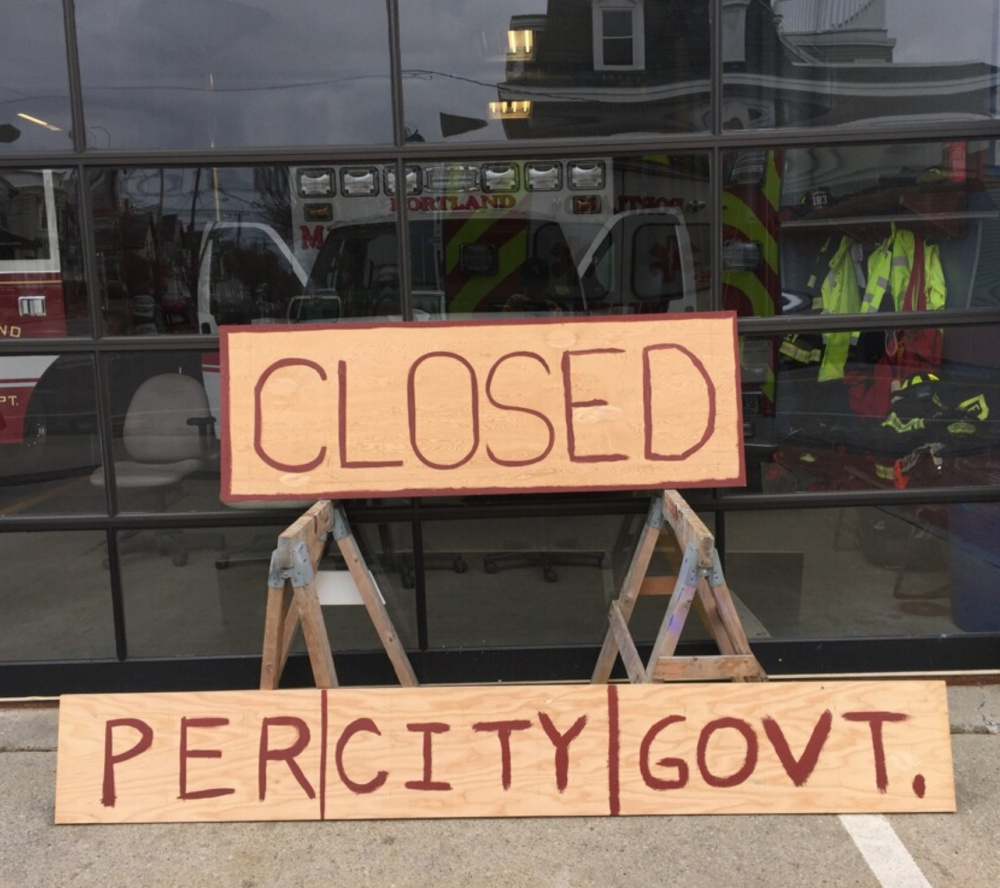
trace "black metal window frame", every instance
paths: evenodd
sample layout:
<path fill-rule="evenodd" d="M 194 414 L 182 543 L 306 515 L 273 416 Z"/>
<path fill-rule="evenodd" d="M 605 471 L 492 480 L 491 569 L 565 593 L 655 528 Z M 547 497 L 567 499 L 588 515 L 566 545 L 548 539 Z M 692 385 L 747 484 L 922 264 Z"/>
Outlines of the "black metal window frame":
<path fill-rule="evenodd" d="M 62 152 L 0 153 L 0 169 L 58 167 L 77 171 L 85 277 L 92 297 L 97 276 L 95 240 L 87 177 L 93 169 L 147 166 L 197 167 L 327 163 L 359 160 L 396 165 L 396 182 L 404 182 L 406 165 L 428 159 L 494 160 L 523 157 L 527 144 L 515 142 L 455 144 L 406 142 L 398 0 L 387 0 L 394 144 L 262 149 L 116 151 L 85 148 L 85 118 L 73 0 L 63 0 L 73 133 L 73 150 Z M 4 517 L 0 532 L 96 530 L 107 534 L 116 645 L 115 660 L 76 662 L 0 662 L 0 697 L 95 691 L 256 686 L 259 656 L 159 660 L 130 658 L 126 646 L 122 583 L 113 537 L 121 530 L 210 527 L 222 521 L 231 526 L 272 526 L 288 516 L 275 510 L 154 514 L 120 513 L 113 484 L 108 484 L 105 514 Z M 935 123 L 934 133 L 912 123 L 848 127 L 723 130 L 722 0 L 709 0 L 712 24 L 711 132 L 635 138 L 601 138 L 591 144 L 606 156 L 640 151 L 707 154 L 713 203 L 711 272 L 716 305 L 722 281 L 721 163 L 724 153 L 738 150 L 1000 139 L 1000 120 Z M 754 648 L 769 674 L 995 671 L 1000 667 L 1000 635 L 983 633 L 943 637 L 829 638 L 754 641 Z M 598 649 L 575 647 L 446 651 L 428 649 L 425 630 L 412 660 L 422 680 L 561 680 L 586 678 Z M 697 510 L 714 515 L 721 549 L 724 553 L 726 513 L 749 510 L 806 509 L 864 505 L 915 505 L 1000 501 L 1000 488 L 983 485 L 948 489 L 806 492 L 790 494 L 749 493 L 720 490 L 692 492 L 689 500 Z M 425 591 L 419 542 L 423 521 L 511 516 L 584 515 L 645 511 L 645 503 L 635 498 L 581 497 L 574 502 L 556 505 L 527 497 L 516 505 L 488 503 L 458 507 L 427 499 L 391 506 L 348 504 L 351 521 L 398 521 L 411 523 L 415 542 L 415 593 L 420 601 Z M 110 401 L 103 357 L 116 352 L 203 352 L 218 349 L 218 337 L 197 335 L 141 338 L 103 335 L 98 300 L 88 299 L 92 338 L 40 339 L 3 342 L 7 354 L 82 354 L 92 356 L 104 464 L 113 464 Z M 885 324 L 875 315 L 814 318 L 740 318 L 739 332 L 748 335 L 877 328 Z M 338 655 L 338 670 L 345 683 L 394 682 L 385 655 L 365 653 Z M 1000 308 L 933 312 L 933 325 L 944 328 L 971 324 L 1000 326 Z M 529 144 L 533 158 L 554 158 L 581 152 L 581 139 L 540 139 Z M 397 201 L 398 251 L 400 261 L 410 250 L 406 201 Z M 412 318 L 410 264 L 399 261 L 404 318 Z M 310 682 L 305 658 L 293 657 L 288 674 L 293 685 Z M 896 326 L 926 325 L 930 312 L 893 319 Z M 692 654 L 702 650 L 699 644 L 686 644 Z"/>

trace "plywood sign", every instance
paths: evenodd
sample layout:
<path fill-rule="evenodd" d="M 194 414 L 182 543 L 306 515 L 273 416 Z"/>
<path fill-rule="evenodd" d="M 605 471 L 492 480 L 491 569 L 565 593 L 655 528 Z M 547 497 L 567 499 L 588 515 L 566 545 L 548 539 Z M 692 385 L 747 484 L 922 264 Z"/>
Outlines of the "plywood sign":
<path fill-rule="evenodd" d="M 943 682 L 897 682 L 545 686 L 352 689 L 63 697 L 60 707 L 56 813 L 58 823 L 221 820 L 285 820 L 586 815 L 952 811 L 955 804 L 946 696 Z"/>
<path fill-rule="evenodd" d="M 722 314 L 669 317 L 546 319 L 480 323 L 363 324 L 320 327 L 231 327 L 222 329 L 223 407 L 223 496 L 228 500 L 278 498 L 287 499 L 528 491 L 627 489 L 743 484 L 744 476 L 735 315 Z"/>

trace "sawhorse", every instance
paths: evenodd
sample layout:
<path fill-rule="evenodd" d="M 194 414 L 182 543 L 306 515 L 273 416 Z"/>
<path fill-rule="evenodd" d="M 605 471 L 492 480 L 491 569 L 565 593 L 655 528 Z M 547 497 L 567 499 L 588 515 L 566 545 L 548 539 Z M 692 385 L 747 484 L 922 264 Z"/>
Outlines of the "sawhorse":
<path fill-rule="evenodd" d="M 382 599 L 374 578 L 357 544 L 341 506 L 327 499 L 316 503 L 280 535 L 271 560 L 269 575 L 260 685 L 262 690 L 277 689 L 297 628 L 301 624 L 316 686 L 320 688 L 336 687 L 338 683 L 328 636 L 322 614 L 316 584 L 316 574 L 330 534 L 336 543 L 401 684 L 405 686 L 417 686 L 417 679 Z"/>
<path fill-rule="evenodd" d="M 610 625 L 591 682 L 607 683 L 617 656 L 621 656 L 630 680 L 635 683 L 696 679 L 765 680 L 766 674 L 753 654 L 725 582 L 713 536 L 678 493 L 669 489 L 654 496 L 619 595 L 609 608 Z M 276 689 L 300 623 L 317 688 L 330 688 L 338 685 L 332 654 L 317 592 L 316 575 L 330 533 L 337 545 L 402 686 L 417 686 L 417 679 L 370 571 L 353 536 L 342 508 L 326 499 L 315 504 L 279 536 L 270 565 L 260 689 Z M 669 526 L 684 554 L 676 583 L 648 663 L 643 665 L 627 625 L 639 594 L 660 594 L 658 578 L 647 576 L 651 559 L 661 534 Z M 692 604 L 696 607 L 720 650 L 720 656 L 676 657 L 676 647 Z"/>
<path fill-rule="evenodd" d="M 591 680 L 595 683 L 609 682 L 616 658 L 620 654 L 630 681 L 634 683 L 686 680 L 766 680 L 766 674 L 753 654 L 727 587 L 712 534 L 676 491 L 666 490 L 653 496 L 648 515 L 617 599 L 611 602 L 608 617 L 610 624 Z M 683 556 L 673 592 L 648 662 L 642 662 L 627 626 L 639 594 L 660 594 L 655 578 L 647 576 L 650 562 L 660 537 L 667 525 L 673 532 Z M 680 657 L 675 653 L 687 617 L 693 604 L 719 648 L 720 655 Z"/>

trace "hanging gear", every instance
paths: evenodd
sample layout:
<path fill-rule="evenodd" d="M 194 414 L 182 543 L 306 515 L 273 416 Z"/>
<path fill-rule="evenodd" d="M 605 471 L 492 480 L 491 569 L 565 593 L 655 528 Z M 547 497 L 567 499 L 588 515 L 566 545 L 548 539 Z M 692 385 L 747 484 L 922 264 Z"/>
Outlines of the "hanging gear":
<path fill-rule="evenodd" d="M 892 393 L 909 377 L 922 371 L 934 372 L 940 368 L 942 353 L 942 331 L 937 328 L 903 328 L 880 334 L 851 334 L 851 341 L 855 346 L 855 358 L 871 367 L 845 374 L 852 410 L 859 415 L 877 418 L 886 418 L 890 408 Z M 870 255 L 868 266 L 868 283 L 861 304 L 861 313 L 939 310 L 944 308 L 947 294 L 939 249 L 936 245 L 927 245 L 921 236 L 893 226 L 890 236 Z M 882 338 L 880 354 L 873 354 L 872 343 Z"/>
<path fill-rule="evenodd" d="M 821 286 L 822 310 L 823 314 L 853 314 L 859 312 L 861 303 L 861 290 L 865 286 L 861 264 L 862 254 L 860 245 L 846 234 L 829 264 L 829 270 Z M 843 378 L 852 335 L 849 331 L 824 333 L 823 338 L 825 346 L 818 376 L 820 382 Z"/>

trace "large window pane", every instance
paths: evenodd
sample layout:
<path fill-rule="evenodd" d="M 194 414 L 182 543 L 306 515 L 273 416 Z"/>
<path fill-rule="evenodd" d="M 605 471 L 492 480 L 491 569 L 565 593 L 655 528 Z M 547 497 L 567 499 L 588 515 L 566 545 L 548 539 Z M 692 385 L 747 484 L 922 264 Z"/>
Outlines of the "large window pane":
<path fill-rule="evenodd" d="M 778 337 L 747 337 L 743 343 L 743 411 L 749 490 L 779 493 L 796 491 L 940 488 L 1000 484 L 1000 363 L 1000 327 L 989 325 L 973 327 L 920 328 L 801 332 Z"/>
<path fill-rule="evenodd" d="M 753 618 L 759 634 L 779 638 L 925 635 L 934 636 L 1000 629 L 1000 593 L 996 577 L 1000 563 L 999 504 L 994 503 L 945 506 L 870 507 L 735 513 L 726 515 L 725 571 L 728 584 Z"/>
<path fill-rule="evenodd" d="M 392 142 L 392 125 L 385 4 L 348 0 L 296 0 L 279 4 L 250 0 L 238 4 L 189 0 L 167 4 L 150 0 L 77 3 L 77 24 L 89 148 L 100 149 L 145 148 L 204 148 Z"/>
<path fill-rule="evenodd" d="M 763 316 L 811 311 L 842 314 L 995 307 L 1000 303 L 1000 211 L 997 170 L 989 143 L 957 141 L 856 147 L 840 146 L 731 152 L 723 157 L 723 305 L 745 315 Z M 925 286 L 907 299 L 909 269 L 918 253 L 924 257 Z M 891 273 L 883 274 L 879 256 L 888 261 Z M 874 286 L 883 277 L 889 285 Z"/>
<path fill-rule="evenodd" d="M 191 333 L 216 334 L 220 324 L 274 324 L 401 316 L 391 175 L 380 166 L 344 164 L 336 166 L 103 170 L 92 173 L 102 310 L 108 333 L 140 335 Z M 324 248 L 324 236 L 335 229 L 339 236 Z"/>
<path fill-rule="evenodd" d="M 3 566 L 3 581 L 0 585 L 0 661 L 51 660 L 83 660 L 114 657 L 116 653 L 113 623 L 113 613 L 109 573 L 100 566 L 106 555 L 105 534 L 101 532 L 60 532 L 0 533 L 0 562 Z"/>
<path fill-rule="evenodd" d="M 120 512 L 209 511 L 221 508 L 219 478 L 219 365 L 217 353 L 177 353 L 152 351 L 111 353 L 102 358 L 111 400 L 114 460 L 110 473 L 98 468 L 90 477 L 90 484 L 102 490 L 113 477 Z"/>
<path fill-rule="evenodd" d="M 411 0 L 400 5 L 405 109 L 409 138 L 420 141 L 521 139 L 566 136 L 599 136 L 697 131 L 710 128 L 709 63 L 710 58 L 709 5 L 705 0 L 549 0 L 548 4 L 516 0 L 500 3 Z"/>
<path fill-rule="evenodd" d="M 18 355 L 0 355 L 0 521 L 7 516 L 38 514 L 68 514 L 106 511 L 106 500 L 102 492 L 90 483 L 90 477 L 102 464 L 94 383 L 95 379 L 93 358 L 83 355 Z"/>
<path fill-rule="evenodd" d="M 68 150 L 72 148 L 70 110 L 62 2 L 58 0 L 0 0 L 0 150 L 26 151 Z"/>
<path fill-rule="evenodd" d="M 78 181 L 75 172 L 64 170 L 1 169 L 0 174 L 0 345 L 3 341 L 88 335 L 91 327 L 88 315 L 86 289 L 83 278 L 78 201 Z"/>
<path fill-rule="evenodd" d="M 893 121 L 934 125 L 942 121 L 996 118 L 997 62 L 996 36 L 1000 15 L 996 3 L 968 0 L 945 5 L 937 0 L 773 0 L 769 3 L 726 0 L 723 13 L 725 74 L 724 127 L 731 129 L 782 126 L 830 126 Z"/>
<path fill-rule="evenodd" d="M 263 640 L 267 582 L 271 553 L 284 526 L 174 530 L 119 534 L 118 547 L 121 560 L 128 650 L 131 657 L 208 656 L 226 654 L 260 654 Z M 408 648 L 417 644 L 412 570 L 407 574 L 403 560 L 413 547 L 406 525 L 351 525 L 402 642 Z M 347 569 L 333 541 L 321 562 L 319 584 L 332 651 L 382 650 L 376 630 L 362 603 L 343 591 L 351 582 L 342 580 Z M 305 650 L 300 630 L 293 650 Z M 289 525 L 300 512 L 289 508 Z M 186 553 L 183 559 L 173 557 L 179 552 Z"/>
<path fill-rule="evenodd" d="M 433 647 L 454 648 L 523 645 L 600 644 L 607 624 L 607 607 L 616 594 L 615 581 L 627 568 L 632 533 L 622 528 L 624 516 L 476 520 L 460 522 L 427 522 L 424 527 L 425 559 L 427 569 L 429 643 Z"/>
<path fill-rule="evenodd" d="M 513 316 L 684 312 L 709 308 L 708 158 L 688 155 L 652 155 L 625 157 L 577 155 L 547 160 L 451 161 L 411 166 L 408 197 L 414 316 L 460 318 L 485 313 Z M 344 236 L 336 228 L 327 235 L 327 249 L 339 238 L 356 236 L 350 227 Z"/>

